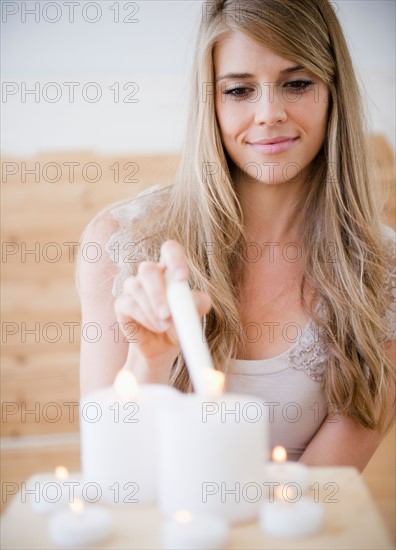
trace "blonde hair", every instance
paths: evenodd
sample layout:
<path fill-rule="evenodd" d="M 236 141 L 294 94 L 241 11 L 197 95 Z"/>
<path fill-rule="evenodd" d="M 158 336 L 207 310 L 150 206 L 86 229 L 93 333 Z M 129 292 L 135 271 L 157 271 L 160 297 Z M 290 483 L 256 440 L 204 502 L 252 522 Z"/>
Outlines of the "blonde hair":
<path fill-rule="evenodd" d="M 187 129 L 179 167 L 168 203 L 149 220 L 144 221 L 142 245 L 146 259 L 157 260 L 161 242 L 171 238 L 180 242 L 186 250 L 191 271 L 191 286 L 208 292 L 214 306 L 205 319 L 205 335 L 217 369 L 226 370 L 230 359 L 244 348 L 244 335 L 240 323 L 238 289 L 246 264 L 246 256 L 241 252 L 246 246 L 243 216 L 216 120 L 214 94 L 208 93 L 202 98 L 203 83 L 207 90 L 214 89 L 213 47 L 229 33 L 239 31 L 268 47 L 277 54 L 306 68 L 327 85 L 330 99 L 328 125 L 323 147 L 311 164 L 309 181 L 296 207 L 302 219 L 312 221 L 302 225 L 300 239 L 304 254 L 304 273 L 300 290 L 301 302 L 305 311 L 325 332 L 329 346 L 329 360 L 324 375 L 323 386 L 328 402 L 364 427 L 380 429 L 384 425 L 389 384 L 396 380 L 393 366 L 385 354 L 383 343 L 386 339 L 385 313 L 388 305 L 383 286 L 389 273 L 381 226 L 381 205 L 376 201 L 370 184 L 372 180 L 361 96 L 344 36 L 339 22 L 328 0 L 254 0 L 205 2 L 208 7 L 201 22 L 195 48 Z M 191 391 L 191 384 L 184 360 L 180 353 L 171 374 L 171 383 L 183 391 Z M 315 295 L 310 307 L 304 299 L 304 288 L 308 282 Z M 328 243 L 332 243 L 336 261 L 330 263 L 326 253 Z M 318 301 L 323 304 L 326 321 L 315 312 Z M 205 170 L 208 164 L 222 169 Z"/>

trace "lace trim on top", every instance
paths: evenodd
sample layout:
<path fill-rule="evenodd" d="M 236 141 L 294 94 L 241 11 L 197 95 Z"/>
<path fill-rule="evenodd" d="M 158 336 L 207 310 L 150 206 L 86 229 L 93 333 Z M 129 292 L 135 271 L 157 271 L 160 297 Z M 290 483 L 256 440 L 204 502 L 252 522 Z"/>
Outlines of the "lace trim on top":
<path fill-rule="evenodd" d="M 313 319 L 310 319 L 302 333 L 298 345 L 292 348 L 288 355 L 288 362 L 289 366 L 298 370 L 304 370 L 311 379 L 317 382 L 321 382 L 323 378 L 329 357 L 329 343 L 326 341 L 324 329 L 317 324 Z M 319 312 L 321 310 L 319 305 Z"/>
<path fill-rule="evenodd" d="M 118 222 L 118 230 L 113 234 L 105 245 L 105 249 L 119 269 L 119 273 L 114 277 L 112 292 L 113 296 L 117 297 L 122 293 L 124 281 L 131 275 L 131 264 L 136 263 L 142 260 L 141 251 L 137 246 L 137 241 L 144 236 L 133 230 L 134 224 L 143 220 L 151 209 L 161 205 L 163 201 L 163 192 L 170 191 L 168 187 L 163 188 L 163 184 L 157 184 L 133 196 L 133 200 L 114 208 L 110 211 L 115 220 Z M 133 242 L 131 236 L 135 239 Z M 150 200 L 146 199 L 150 196 Z"/>

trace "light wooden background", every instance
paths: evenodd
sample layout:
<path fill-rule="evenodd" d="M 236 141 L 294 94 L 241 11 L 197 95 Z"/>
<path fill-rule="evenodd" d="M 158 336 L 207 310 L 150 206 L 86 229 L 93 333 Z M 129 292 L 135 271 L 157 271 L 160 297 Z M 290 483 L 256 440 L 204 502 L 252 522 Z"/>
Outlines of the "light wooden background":
<path fill-rule="evenodd" d="M 61 463 L 74 470 L 79 469 L 78 424 L 76 414 L 73 421 L 70 412 L 78 401 L 79 337 L 81 328 L 79 302 L 74 286 L 75 258 L 73 251 L 85 226 L 100 209 L 113 201 L 130 196 L 155 183 L 170 183 L 177 167 L 178 156 L 97 157 L 89 152 L 37 156 L 32 159 L 2 158 L 2 351 L 1 372 L 2 424 L 2 481 L 19 483 L 35 472 L 52 469 Z M 395 434 L 392 430 L 365 471 L 364 475 L 390 528 L 394 533 L 395 473 Z M 396 206 L 394 160 L 391 149 L 382 136 L 372 136 L 372 143 L 378 171 L 376 191 L 386 198 L 383 221 L 396 229 Z M 62 436 L 53 444 L 46 436 L 70 433 L 70 438 Z M 101 174 L 95 183 L 96 166 L 100 166 Z M 26 172 L 35 168 L 38 172 L 37 177 Z M 119 181 L 114 177 L 118 168 Z M 74 162 L 74 176 L 70 171 Z M 27 252 L 36 249 L 36 254 Z"/>

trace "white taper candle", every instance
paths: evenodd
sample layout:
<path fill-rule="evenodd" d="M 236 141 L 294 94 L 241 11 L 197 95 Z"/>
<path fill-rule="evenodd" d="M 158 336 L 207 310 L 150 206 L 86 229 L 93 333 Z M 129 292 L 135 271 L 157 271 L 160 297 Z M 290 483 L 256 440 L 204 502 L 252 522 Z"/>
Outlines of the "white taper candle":
<path fill-rule="evenodd" d="M 214 369 L 212 358 L 208 346 L 204 340 L 202 326 L 192 294 L 191 290 L 187 281 L 174 281 L 168 271 L 166 271 L 167 291 L 167 297 L 172 316 L 181 346 L 195 391 L 200 394 L 210 394 L 209 377 L 205 376 L 208 370 Z"/>

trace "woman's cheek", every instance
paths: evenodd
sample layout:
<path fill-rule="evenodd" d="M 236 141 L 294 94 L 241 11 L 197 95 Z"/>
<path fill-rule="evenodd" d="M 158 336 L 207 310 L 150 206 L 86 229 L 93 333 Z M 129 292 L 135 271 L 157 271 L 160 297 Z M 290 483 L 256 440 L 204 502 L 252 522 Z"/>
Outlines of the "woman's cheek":
<path fill-rule="evenodd" d="M 237 136 L 244 128 L 247 123 L 247 117 L 246 108 L 243 112 L 240 105 L 233 105 L 229 103 L 226 103 L 222 105 L 219 119 L 222 132 L 224 136 L 233 137 Z"/>

